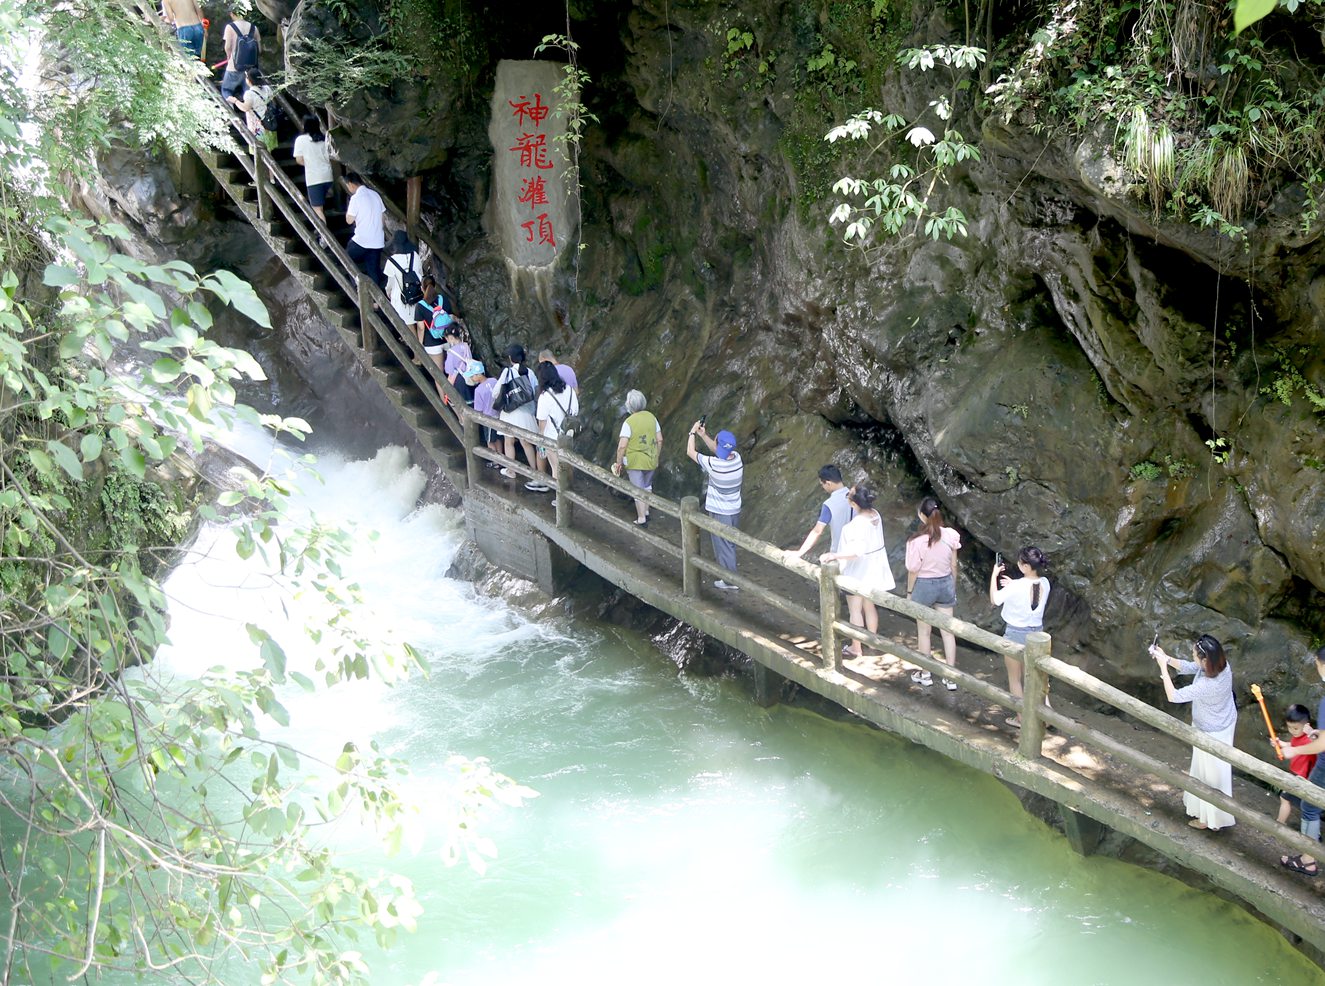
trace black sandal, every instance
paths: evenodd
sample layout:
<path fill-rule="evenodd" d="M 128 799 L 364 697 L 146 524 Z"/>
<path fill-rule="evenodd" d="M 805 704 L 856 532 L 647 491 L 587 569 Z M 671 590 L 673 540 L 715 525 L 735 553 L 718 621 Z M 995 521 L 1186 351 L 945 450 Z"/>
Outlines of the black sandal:
<path fill-rule="evenodd" d="M 1281 857 L 1281 865 L 1294 872 L 1310 877 L 1317 877 L 1320 873 L 1320 868 L 1318 863 L 1314 861 L 1310 864 L 1304 864 L 1302 854 Z"/>

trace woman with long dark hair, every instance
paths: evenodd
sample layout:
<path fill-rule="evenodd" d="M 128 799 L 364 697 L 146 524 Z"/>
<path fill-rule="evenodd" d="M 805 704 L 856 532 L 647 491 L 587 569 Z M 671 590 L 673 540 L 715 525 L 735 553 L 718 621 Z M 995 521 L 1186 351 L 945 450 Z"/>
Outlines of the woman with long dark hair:
<path fill-rule="evenodd" d="M 908 575 L 907 596 L 915 602 L 935 609 L 950 616 L 955 612 L 957 555 L 962 543 L 958 532 L 943 525 L 943 517 L 938 501 L 933 497 L 925 497 L 917 507 L 917 516 L 923 527 L 908 539 L 906 547 L 906 566 Z M 951 631 L 941 630 L 945 661 L 951 668 L 956 666 L 956 637 Z M 931 625 L 917 619 L 918 652 L 929 657 L 931 644 Z M 919 669 L 911 675 L 913 681 L 926 687 L 934 684 L 929 670 Z M 948 690 L 956 690 L 956 683 L 945 677 L 942 682 Z"/>
<path fill-rule="evenodd" d="M 1233 674 L 1222 645 L 1212 636 L 1204 634 L 1194 643 L 1191 662 L 1173 658 L 1157 645 L 1151 647 L 1149 653 L 1158 664 L 1166 696 L 1171 703 L 1191 702 L 1193 727 L 1229 745 L 1233 745 L 1237 714 L 1233 691 Z M 1209 753 L 1193 748 L 1189 775 L 1229 796 L 1232 792 L 1232 770 L 1228 763 Z M 1188 823 L 1192 828 L 1215 830 L 1234 825 L 1236 820 L 1233 815 L 1189 793 L 1184 793 L 1184 809 L 1191 818 Z M 1181 688 L 1175 688 L 1170 675 L 1170 667 L 1176 668 L 1180 674 L 1194 674 L 1193 682 Z"/>
<path fill-rule="evenodd" d="M 330 149 L 317 116 L 310 114 L 303 117 L 302 132 L 296 139 L 292 149 L 294 160 L 304 168 L 304 179 L 310 204 L 325 224 L 325 207 L 332 185 L 332 170 L 330 160 Z"/>
<path fill-rule="evenodd" d="M 1018 552 L 1017 565 L 1022 577 L 1017 580 L 1005 574 L 1005 566 L 1000 562 L 992 569 L 989 586 L 989 597 L 992 604 L 1002 606 L 1002 617 L 1006 625 L 1003 638 L 1024 645 L 1030 632 L 1043 630 L 1043 616 L 1050 590 L 1049 581 L 1044 575 L 1048 567 L 1047 557 L 1037 546 L 1025 546 Z M 1004 656 L 1010 694 L 1019 699 L 1024 695 L 1023 662 L 1015 658 Z M 1020 716 L 1013 715 L 1005 721 L 1012 727 L 1021 727 Z"/>
<path fill-rule="evenodd" d="M 857 484 L 848 493 L 848 502 L 856 513 L 842 530 L 838 551 L 822 553 L 820 562 L 843 561 L 842 575 L 859 581 L 864 590 L 882 592 L 892 591 L 896 584 L 888 561 L 881 517 L 873 505 L 876 497 L 872 490 L 862 484 Z M 849 592 L 847 598 L 850 623 L 855 626 L 861 626 L 873 633 L 878 633 L 877 607 L 868 597 Z M 860 657 L 864 653 L 861 641 L 853 640 L 843 647 L 843 656 Z"/>

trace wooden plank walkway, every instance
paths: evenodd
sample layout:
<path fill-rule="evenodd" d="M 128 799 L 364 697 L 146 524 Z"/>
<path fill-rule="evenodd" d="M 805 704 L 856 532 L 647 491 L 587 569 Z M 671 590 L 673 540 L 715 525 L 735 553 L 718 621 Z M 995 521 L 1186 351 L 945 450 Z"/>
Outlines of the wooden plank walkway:
<path fill-rule="evenodd" d="M 359 275 L 341 248 L 321 228 L 304 199 L 294 162 L 272 158 L 237 126 L 233 153 L 199 155 L 228 194 L 367 368 L 463 497 L 470 522 L 486 525 L 489 538 L 532 531 L 572 559 L 640 599 L 749 655 L 757 664 L 818 694 L 883 728 L 1060 804 L 1070 836 L 1077 831 L 1073 811 L 1131 837 L 1203 876 L 1301 941 L 1316 961 L 1325 951 L 1325 881 L 1294 876 L 1278 865 L 1279 854 L 1312 848 L 1303 838 L 1272 823 L 1277 800 L 1268 786 L 1279 783 L 1309 797 L 1316 789 L 1271 765 L 1216 743 L 1210 747 L 1236 766 L 1233 804 L 1239 825 L 1215 834 L 1189 829 L 1180 804 L 1191 743 L 1212 744 L 1185 725 L 1048 656 L 1026 651 L 1029 694 L 1037 682 L 1057 679 L 1052 712 L 1029 704 L 1020 711 L 1027 725 L 1020 734 L 1003 722 L 1016 703 L 1002 688 L 1002 663 L 995 649 L 1011 647 L 987 632 L 892 596 L 879 597 L 882 636 L 866 642 L 871 656 L 845 662 L 832 656 L 849 628 L 841 622 L 833 575 L 800 561 L 788 562 L 779 550 L 738 534 L 741 592 L 712 588 L 716 568 L 700 547 L 705 519 L 690 505 L 655 498 L 648 531 L 633 526 L 627 484 L 567 450 L 561 457 L 555 509 L 549 495 L 526 492 L 524 464 L 504 463 L 522 475 L 514 482 L 482 464 L 497 457 L 477 442 L 479 415 L 442 406 L 437 388 L 459 400 L 394 316 L 377 287 Z M 961 646 L 957 692 L 914 685 L 908 671 L 917 664 L 937 670 L 940 664 L 909 649 L 916 614 L 922 612 L 980 646 Z M 1123 711 L 1113 716 L 1086 710 L 1064 681 L 1090 691 L 1092 709 L 1103 699 Z M 1044 736 L 1046 721 L 1058 731 Z"/>

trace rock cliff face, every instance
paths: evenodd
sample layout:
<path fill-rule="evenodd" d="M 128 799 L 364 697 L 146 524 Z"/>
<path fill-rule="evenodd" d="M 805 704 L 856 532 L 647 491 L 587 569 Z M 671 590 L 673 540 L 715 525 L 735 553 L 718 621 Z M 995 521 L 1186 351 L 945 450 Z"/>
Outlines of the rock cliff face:
<path fill-rule="evenodd" d="M 967 540 L 961 614 L 994 623 L 982 591 L 992 553 L 1036 542 L 1051 555 L 1056 590 L 1049 628 L 1091 670 L 1153 698 L 1153 666 L 1143 652 L 1157 626 L 1172 651 L 1207 631 L 1231 644 L 1240 683 L 1260 680 L 1276 700 L 1305 699 L 1304 657 L 1325 633 L 1325 418 L 1303 395 L 1325 383 L 1317 321 L 1325 304 L 1318 234 L 1302 235 L 1291 189 L 1280 190 L 1244 248 L 1182 222 L 1156 221 L 1111 158 L 1111 133 L 1051 141 L 1018 124 L 964 119 L 983 151 L 949 192 L 970 220 L 969 234 L 950 243 L 913 236 L 867 255 L 846 250 L 828 227 L 827 186 L 843 170 L 819 138 L 849 111 L 876 104 L 923 105 L 930 83 L 890 69 L 882 92 L 852 94 L 838 75 L 806 67 L 836 37 L 839 59 L 850 39 L 832 34 L 838 6 L 756 2 L 737 11 L 701 2 L 572 5 L 581 63 L 595 80 L 583 98 L 599 119 L 582 141 L 584 251 L 540 281 L 509 267 L 483 224 L 490 170 L 485 97 L 431 105 L 433 126 L 450 157 L 427 177 L 426 205 L 457 262 L 451 275 L 483 349 L 549 345 L 579 370 L 595 453 L 607 458 L 627 388 L 643 389 L 664 425 L 667 461 L 658 488 L 673 496 L 700 488 L 679 446 L 698 415 L 737 433 L 748 464 L 745 528 L 787 545 L 798 541 L 814 516 L 816 467 L 831 459 L 882 490 L 895 570 L 916 499 L 932 489 Z M 339 142 L 349 165 L 399 176 L 398 146 L 412 147 L 418 120 L 394 100 L 359 94 L 372 130 Z M 563 13 L 520 4 L 485 22 L 488 87 L 497 58 L 528 58 L 540 35 L 565 28 Z M 892 19 L 895 44 L 952 40 L 944 18 L 921 5 Z"/>

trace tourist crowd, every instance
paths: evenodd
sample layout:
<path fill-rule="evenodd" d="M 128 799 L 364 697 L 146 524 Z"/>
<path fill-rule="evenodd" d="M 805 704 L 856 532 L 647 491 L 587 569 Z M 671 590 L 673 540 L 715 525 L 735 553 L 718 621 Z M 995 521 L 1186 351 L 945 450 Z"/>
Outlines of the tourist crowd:
<path fill-rule="evenodd" d="M 346 173 L 346 220 L 353 229 L 345 249 L 360 271 L 382 289 L 401 324 L 467 405 L 493 421 L 481 429 L 481 443 L 514 463 L 522 456 L 535 475 L 524 487 L 534 493 L 554 490 L 559 442 L 580 429 L 580 387 L 575 371 L 545 348 L 532 366 L 522 344 L 507 347 L 503 366 L 494 373 L 473 354 L 469 331 L 453 299 L 439 284 L 404 231 L 395 231 L 388 254 L 384 200 L 357 173 Z M 818 470 L 818 483 L 825 496 L 812 528 L 789 557 L 803 558 L 827 531 L 830 543 L 818 561 L 838 563 L 850 589 L 846 594 L 850 624 L 877 633 L 877 607 L 870 597 L 896 588 L 875 491 L 862 481 L 848 486 L 836 464 Z M 1193 727 L 1231 746 L 1237 719 L 1232 669 L 1222 644 L 1207 633 L 1193 642 L 1190 661 L 1170 656 L 1156 641 L 1150 646 L 1167 700 L 1191 705 Z M 927 496 L 916 507 L 916 528 L 907 534 L 905 547 L 906 597 L 949 617 L 955 613 L 960 533 L 946 525 L 939 501 Z M 1046 554 L 1029 544 L 1016 553 L 1014 576 L 998 554 L 988 577 L 988 599 L 1001 610 L 1005 640 L 1024 645 L 1031 633 L 1042 630 L 1051 588 Z M 236 16 L 224 29 L 225 69 L 220 86 L 222 97 L 244 115 L 247 126 L 271 148 L 275 137 L 272 91 L 258 67 L 261 39 L 256 25 Z M 737 529 L 741 518 L 744 464 L 735 435 L 726 429 L 711 435 L 703 416 L 687 430 L 686 453 L 706 482 L 705 512 L 721 526 Z M 628 391 L 611 470 L 638 490 L 651 493 L 664 446 L 662 427 L 641 391 Z M 293 157 L 304 169 L 308 201 L 324 223 L 333 185 L 332 155 L 319 119 L 309 114 L 293 146 Z M 1282 722 L 1289 737 L 1292 772 L 1320 787 L 1325 781 L 1325 732 L 1316 732 L 1307 706 L 1292 704 Z M 189 55 L 203 57 L 206 27 L 196 0 L 163 0 L 162 13 Z M 1214 755 L 1193 747 L 1189 775 L 1226 795 L 1232 795 L 1232 766 Z M 1188 792 L 1183 805 L 1193 828 L 1216 831 L 1235 824 L 1234 816 Z M 1294 807 L 1299 810 L 1301 833 L 1320 841 L 1322 807 L 1281 792 L 1278 821 L 1287 825 Z M 712 583 L 719 590 L 738 591 L 736 546 L 729 538 L 710 533 L 715 562 L 731 576 Z M 1281 856 L 1281 865 L 1309 877 L 1320 875 L 1318 860 L 1308 854 Z M 1004 657 L 1009 693 L 1022 699 L 1025 672 L 1020 659 Z M 943 663 L 956 668 L 956 637 L 940 627 Z M 931 655 L 932 624 L 917 619 L 917 652 Z M 635 525 L 649 527 L 649 501 L 634 499 Z M 543 437 L 539 443 L 501 431 L 506 423 Z M 932 672 L 917 668 L 909 677 L 920 686 L 933 686 Z M 844 657 L 863 657 L 862 643 L 854 637 L 842 650 Z M 485 460 L 485 466 L 514 481 L 518 474 L 508 466 Z M 1325 681 L 1325 649 L 1315 652 L 1316 673 Z M 1174 685 L 1171 671 L 1193 678 L 1181 687 Z M 1314 722 L 1319 727 L 1325 712 L 1323 697 Z M 954 679 L 942 677 L 945 689 L 958 690 Z M 452 400 L 438 381 L 438 394 L 447 404 Z M 1011 716 L 1006 724 L 1020 728 L 1020 716 Z"/>

